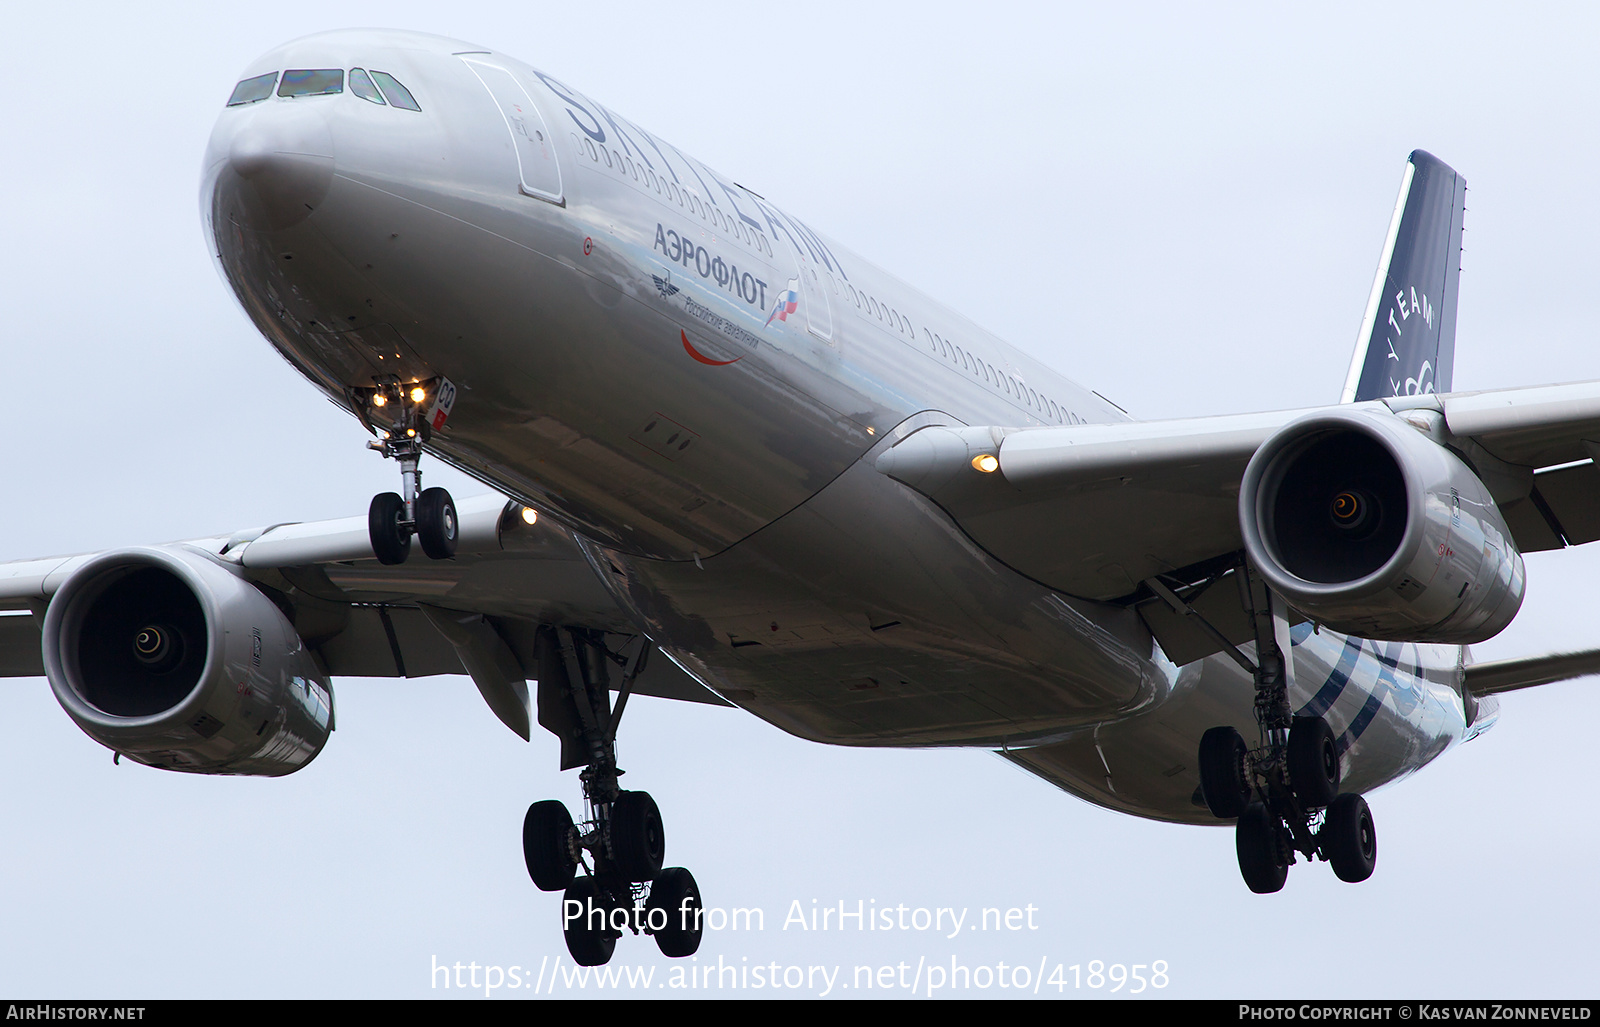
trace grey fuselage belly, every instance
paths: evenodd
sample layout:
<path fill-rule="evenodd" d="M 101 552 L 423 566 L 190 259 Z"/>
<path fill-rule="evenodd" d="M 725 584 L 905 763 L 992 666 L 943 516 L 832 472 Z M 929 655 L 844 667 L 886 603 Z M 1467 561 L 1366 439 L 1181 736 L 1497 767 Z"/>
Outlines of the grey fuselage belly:
<path fill-rule="evenodd" d="M 1232 723 L 1254 738 L 1251 680 L 1219 656 L 1178 669 L 1167 662 L 1132 609 L 1063 595 L 993 559 L 930 500 L 873 469 L 876 454 L 926 424 L 1034 426 L 1127 420 L 1119 410 L 809 229 L 787 213 L 555 80 L 506 57 L 433 36 L 355 31 L 312 36 L 264 55 L 240 77 L 290 69 L 384 70 L 411 90 L 420 112 L 364 100 L 351 92 L 266 99 L 223 110 L 205 158 L 200 204 L 221 271 L 256 326 L 295 367 L 343 407 L 377 375 L 452 381 L 460 397 L 428 451 L 568 527 L 616 602 L 678 663 L 733 703 L 798 736 L 836 744 L 991 746 L 1073 793 L 1127 812 L 1170 820 L 1216 823 L 1195 799 L 1194 747 L 1205 728 Z M 1361 791 L 1411 772 L 1488 721 L 1467 722 L 1456 647 L 1360 643 L 1325 631 L 1297 643 L 1295 707 L 1315 706 L 1345 738 L 1348 782 Z"/>

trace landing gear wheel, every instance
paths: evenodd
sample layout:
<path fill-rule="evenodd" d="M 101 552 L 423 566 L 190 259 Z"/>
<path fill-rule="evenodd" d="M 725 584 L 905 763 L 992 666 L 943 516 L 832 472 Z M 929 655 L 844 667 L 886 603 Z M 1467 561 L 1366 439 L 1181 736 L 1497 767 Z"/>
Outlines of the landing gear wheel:
<path fill-rule="evenodd" d="M 1369 807 L 1360 794 L 1346 793 L 1338 796 L 1328 809 L 1321 833 L 1323 854 L 1327 857 L 1336 875 L 1343 881 L 1355 883 L 1368 879 L 1374 871 L 1377 853 L 1375 828 Z"/>
<path fill-rule="evenodd" d="M 658 807 L 646 791 L 622 791 L 612 804 L 610 814 L 610 836 L 612 857 L 617 871 L 627 880 L 637 882 L 652 881 L 660 873 L 664 859 L 664 830 Z"/>
<path fill-rule="evenodd" d="M 1302 805 L 1309 809 L 1326 808 L 1336 800 L 1341 774 L 1339 752 L 1336 737 L 1323 717 L 1300 716 L 1293 719 L 1288 741 L 1287 761 L 1290 784 Z"/>
<path fill-rule="evenodd" d="M 1203 735 L 1199 749 L 1199 766 L 1202 793 L 1211 812 L 1220 819 L 1232 819 L 1241 816 L 1250 798 L 1251 790 L 1245 771 L 1246 746 L 1238 731 L 1231 727 L 1223 726 L 1210 729 Z"/>
<path fill-rule="evenodd" d="M 533 883 L 543 891 L 563 891 L 573 882 L 577 864 L 572 852 L 571 837 L 574 826 L 571 816 L 564 804 L 553 799 L 532 804 L 526 813 L 523 828 L 523 844 L 526 866 Z"/>
<path fill-rule="evenodd" d="M 405 562 L 410 548 L 410 532 L 405 528 L 406 510 L 404 501 L 397 493 L 382 493 L 374 496 L 369 506 L 369 537 L 374 554 L 381 564 L 396 565 Z"/>
<path fill-rule="evenodd" d="M 1286 881 L 1288 870 L 1288 863 L 1279 822 L 1260 802 L 1249 803 L 1239 817 L 1236 828 L 1236 851 L 1241 874 L 1250 890 L 1258 894 L 1274 893 L 1282 889 Z"/>
<path fill-rule="evenodd" d="M 562 906 L 562 922 L 565 942 L 571 957 L 577 965 L 595 966 L 607 964 L 613 954 L 617 937 L 611 930 L 609 923 L 609 904 L 599 894 L 594 878 L 587 876 L 575 879 L 565 890 Z M 602 910 L 606 916 L 591 912 L 596 909 Z"/>
<path fill-rule="evenodd" d="M 697 950 L 703 934 L 703 921 L 701 896 L 692 874 L 687 869 L 675 867 L 662 870 L 656 877 L 645 905 L 645 923 L 664 956 L 675 958 L 693 955 Z M 664 915 L 651 915 L 656 909 L 663 910 Z M 654 924 L 663 922 L 665 927 L 655 928 Z"/>
<path fill-rule="evenodd" d="M 451 497 L 446 489 L 435 487 L 422 491 L 416 502 L 416 531 L 424 553 L 435 560 L 452 558 L 456 550 L 458 531 L 457 513 Z"/>

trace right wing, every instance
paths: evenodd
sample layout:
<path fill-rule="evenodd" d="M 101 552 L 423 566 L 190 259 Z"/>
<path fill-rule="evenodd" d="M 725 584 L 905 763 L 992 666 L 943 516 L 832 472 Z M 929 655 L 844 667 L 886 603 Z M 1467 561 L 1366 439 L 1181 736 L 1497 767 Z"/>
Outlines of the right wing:
<path fill-rule="evenodd" d="M 471 676 L 498 717 L 526 739 L 532 726 L 525 682 L 537 678 L 536 634 L 545 626 L 586 628 L 613 636 L 617 649 L 640 634 L 604 587 L 573 536 L 547 519 L 527 525 L 518 505 L 492 493 L 458 503 L 460 534 L 456 557 L 436 562 L 416 555 L 402 565 L 386 566 L 374 559 L 364 517 L 279 525 L 169 545 L 232 567 L 274 601 L 330 676 L 415 677 L 454 673 Z M 42 676 L 41 629 L 50 598 L 73 572 L 98 553 L 0 564 L 0 676 Z M 667 659 L 650 660 L 632 685 L 635 693 L 720 705 L 728 705 Z"/>

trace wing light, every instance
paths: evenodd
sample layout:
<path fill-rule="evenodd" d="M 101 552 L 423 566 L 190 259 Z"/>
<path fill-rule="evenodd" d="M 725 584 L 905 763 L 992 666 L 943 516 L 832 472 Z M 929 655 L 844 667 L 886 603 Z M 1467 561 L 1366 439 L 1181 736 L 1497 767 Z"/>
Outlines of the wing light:
<path fill-rule="evenodd" d="M 521 511 L 521 517 L 524 522 L 529 525 L 534 525 L 537 521 L 538 516 L 536 512 L 533 508 L 524 506 Z"/>
<path fill-rule="evenodd" d="M 990 454 L 980 454 L 972 459 L 971 464 L 973 468 L 983 473 L 992 473 L 998 469 L 999 463 L 997 456 Z"/>

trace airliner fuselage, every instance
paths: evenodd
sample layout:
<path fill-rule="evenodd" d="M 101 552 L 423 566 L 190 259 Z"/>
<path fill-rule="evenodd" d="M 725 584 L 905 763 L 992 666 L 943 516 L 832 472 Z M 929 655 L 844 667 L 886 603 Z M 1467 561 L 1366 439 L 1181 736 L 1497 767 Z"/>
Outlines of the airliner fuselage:
<path fill-rule="evenodd" d="M 877 455 L 927 425 L 1074 425 L 1129 421 L 1128 415 L 839 246 L 778 206 L 552 78 L 502 55 L 432 36 L 342 31 L 291 43 L 253 62 L 217 123 L 205 159 L 200 205 L 222 273 L 257 327 L 298 370 L 361 420 L 374 381 L 449 382 L 457 394 L 427 451 L 567 527 L 618 604 L 673 659 L 723 697 L 798 736 L 845 745 L 988 745 L 1088 800 L 1156 818 L 1217 824 L 1198 796 L 1195 741 L 1212 724 L 1252 725 L 1253 680 L 1222 655 L 1175 667 L 1128 604 L 1109 599 L 1122 570 L 1108 561 L 1104 595 L 1082 596 L 1019 573 L 974 541 L 935 502 L 874 469 Z M 1411 772 L 1493 720 L 1464 693 L 1458 646 L 1364 642 L 1305 624 L 1294 631 L 1293 706 L 1325 717 L 1340 736 L 1348 789 L 1361 792 Z"/>

